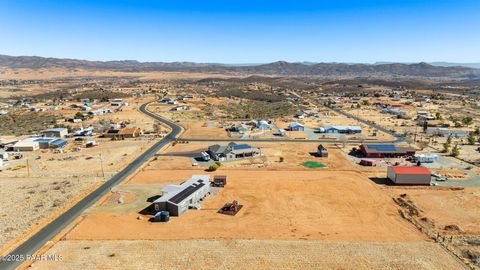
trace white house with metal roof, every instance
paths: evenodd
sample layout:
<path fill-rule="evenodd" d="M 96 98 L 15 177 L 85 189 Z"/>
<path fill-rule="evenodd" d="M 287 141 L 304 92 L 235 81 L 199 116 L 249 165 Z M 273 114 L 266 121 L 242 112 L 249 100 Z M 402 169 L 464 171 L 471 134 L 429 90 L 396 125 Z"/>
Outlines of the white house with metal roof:
<path fill-rule="evenodd" d="M 210 175 L 192 175 L 192 177 L 179 185 L 168 185 L 161 190 L 164 194 L 153 202 L 153 208 L 155 212 L 168 211 L 171 216 L 179 216 L 191 208 L 196 209 L 200 209 L 200 203 L 210 192 Z"/>
<path fill-rule="evenodd" d="M 321 127 L 317 129 L 317 132 L 322 133 L 361 133 L 362 131 L 361 127 L 359 126 L 336 126 L 328 125 L 330 126 Z"/>

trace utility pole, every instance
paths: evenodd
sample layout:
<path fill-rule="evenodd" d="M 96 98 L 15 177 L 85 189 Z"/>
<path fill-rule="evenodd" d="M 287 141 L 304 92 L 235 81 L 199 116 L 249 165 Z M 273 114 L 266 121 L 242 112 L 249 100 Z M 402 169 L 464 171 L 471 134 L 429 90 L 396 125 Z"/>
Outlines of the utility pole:
<path fill-rule="evenodd" d="M 28 156 L 26 156 L 26 164 L 27 172 L 27 176 L 30 177 L 30 173 L 29 164 Z"/>
<path fill-rule="evenodd" d="M 101 169 L 103 179 L 104 177 L 105 179 L 105 174 L 103 164 L 102 154 L 101 153 L 99 154 Z"/>

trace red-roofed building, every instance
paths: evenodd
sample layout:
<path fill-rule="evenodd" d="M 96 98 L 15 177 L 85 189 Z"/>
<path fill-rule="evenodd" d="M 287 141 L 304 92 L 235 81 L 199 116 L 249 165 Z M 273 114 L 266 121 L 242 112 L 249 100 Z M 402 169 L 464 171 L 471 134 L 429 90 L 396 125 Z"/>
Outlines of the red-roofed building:
<path fill-rule="evenodd" d="M 390 180 L 396 184 L 407 185 L 430 185 L 431 173 L 429 169 L 425 167 L 417 166 L 390 166 L 387 170 L 387 176 Z"/>

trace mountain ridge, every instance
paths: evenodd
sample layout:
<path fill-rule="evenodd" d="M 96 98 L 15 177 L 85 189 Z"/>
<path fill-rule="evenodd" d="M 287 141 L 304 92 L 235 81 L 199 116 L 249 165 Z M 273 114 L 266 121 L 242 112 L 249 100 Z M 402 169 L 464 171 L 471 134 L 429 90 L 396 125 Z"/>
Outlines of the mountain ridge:
<path fill-rule="evenodd" d="M 0 67 L 15 69 L 23 68 L 36 70 L 53 68 L 120 71 L 131 72 L 164 71 L 193 72 L 232 74 L 244 74 L 249 75 L 254 74 L 271 75 L 294 76 L 339 77 L 356 77 L 377 78 L 381 77 L 394 78 L 402 77 L 444 79 L 467 80 L 480 79 L 480 69 L 460 66 L 443 66 L 433 65 L 425 62 L 413 63 L 377 63 L 373 64 L 351 63 L 329 63 L 295 62 L 278 61 L 264 64 L 240 65 L 235 65 L 215 63 L 175 62 L 142 62 L 135 60 L 98 61 L 32 56 L 18 56 L 0 55 Z"/>

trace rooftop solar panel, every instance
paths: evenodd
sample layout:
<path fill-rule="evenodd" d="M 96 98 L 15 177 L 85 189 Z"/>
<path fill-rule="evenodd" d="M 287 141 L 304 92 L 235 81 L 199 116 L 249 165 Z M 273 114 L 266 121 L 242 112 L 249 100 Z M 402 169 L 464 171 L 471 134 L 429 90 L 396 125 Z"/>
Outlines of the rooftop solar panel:
<path fill-rule="evenodd" d="M 201 184 L 193 185 L 192 185 L 183 190 L 171 198 L 169 201 L 175 204 L 178 204 L 184 200 L 196 191 L 205 185 L 204 183 L 199 183 Z"/>
<path fill-rule="evenodd" d="M 243 149 L 247 149 L 251 148 L 251 146 L 247 144 L 238 144 L 240 145 L 236 145 L 232 146 L 232 149 L 237 150 Z"/>

